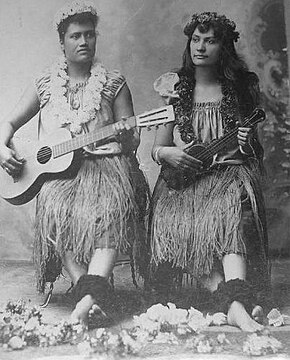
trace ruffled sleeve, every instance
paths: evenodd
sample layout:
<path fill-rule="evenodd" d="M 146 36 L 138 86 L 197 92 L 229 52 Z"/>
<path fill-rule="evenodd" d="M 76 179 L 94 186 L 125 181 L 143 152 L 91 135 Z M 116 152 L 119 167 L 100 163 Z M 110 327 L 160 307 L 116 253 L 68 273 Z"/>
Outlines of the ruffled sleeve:
<path fill-rule="evenodd" d="M 180 80 L 180 79 L 177 73 L 173 72 L 169 72 L 162 75 L 156 79 L 153 85 L 155 91 L 159 93 L 160 96 L 164 99 L 166 104 L 170 103 L 172 99 L 175 99 L 179 97 L 177 92 L 175 90 L 175 86 Z"/>
<path fill-rule="evenodd" d="M 51 72 L 49 68 L 46 68 L 35 80 L 35 85 L 37 93 L 40 103 L 40 108 L 43 108 L 49 100 L 51 95 L 50 86 Z"/>
<path fill-rule="evenodd" d="M 112 70 L 114 71 L 108 71 L 106 75 L 107 77 L 107 81 L 104 88 L 102 93 L 105 98 L 110 101 L 112 101 L 118 94 L 122 88 L 126 83 L 125 77 L 117 70 Z"/>

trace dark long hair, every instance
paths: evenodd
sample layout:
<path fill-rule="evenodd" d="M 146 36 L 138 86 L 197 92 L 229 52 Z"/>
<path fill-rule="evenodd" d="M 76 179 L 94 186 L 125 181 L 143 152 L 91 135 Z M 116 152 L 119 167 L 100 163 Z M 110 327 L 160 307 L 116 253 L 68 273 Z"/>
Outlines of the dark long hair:
<path fill-rule="evenodd" d="M 195 66 L 192 60 L 190 48 L 191 38 L 193 33 L 196 28 L 202 33 L 206 33 L 209 29 L 213 28 L 215 37 L 221 42 L 221 49 L 217 65 L 217 70 L 220 81 L 230 84 L 234 89 L 237 95 L 240 107 L 246 109 L 248 107 L 249 111 L 258 105 L 259 101 L 259 83 L 257 75 L 254 73 L 249 71 L 248 67 L 242 58 L 237 53 L 234 45 L 234 41 L 223 28 L 221 25 L 215 22 L 209 22 L 205 23 L 196 23 L 191 28 L 187 28 L 186 34 L 188 39 L 183 55 L 181 68 L 177 71 L 180 76 L 185 76 L 191 80 L 195 85 Z"/>

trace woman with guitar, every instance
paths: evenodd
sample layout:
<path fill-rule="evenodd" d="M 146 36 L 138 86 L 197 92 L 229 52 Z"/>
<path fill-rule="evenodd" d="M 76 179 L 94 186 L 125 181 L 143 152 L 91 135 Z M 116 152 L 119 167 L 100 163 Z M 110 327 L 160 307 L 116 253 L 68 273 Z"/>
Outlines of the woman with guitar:
<path fill-rule="evenodd" d="M 10 140 L 16 131 L 39 112 L 39 135 L 40 139 L 62 128 L 67 129 L 76 140 L 85 134 L 89 135 L 110 124 L 114 124 L 113 128 L 116 135 L 100 145 L 90 144 L 75 153 L 76 162 L 65 172 L 46 178 L 37 198 L 36 223 L 36 234 L 34 248 L 34 259 L 37 267 L 38 289 L 43 292 L 46 282 L 53 282 L 60 273 L 63 265 L 71 278 L 76 304 L 71 316 L 73 321 L 88 324 L 89 313 L 105 314 L 102 308 L 107 301 L 110 290 L 108 279 L 111 274 L 119 252 L 129 254 L 132 260 L 132 266 L 137 263 L 144 236 L 144 216 L 147 199 L 147 185 L 135 156 L 135 151 L 139 143 L 139 133 L 121 120 L 133 115 L 132 101 L 129 89 L 123 76 L 117 71 L 109 71 L 102 65 L 94 60 L 95 56 L 98 15 L 93 3 L 81 0 L 67 4 L 56 14 L 55 25 L 58 32 L 63 55 L 49 68 L 43 72 L 27 90 L 15 109 L 2 124 L 0 132 L 0 159 L 2 168 L 16 179 L 25 169 L 25 165 L 28 161 L 9 147 Z M 44 147 L 39 157 L 44 164 L 49 147 Z"/>
<path fill-rule="evenodd" d="M 269 272 L 267 252 L 267 238 L 263 198 L 260 185 L 263 152 L 258 140 L 255 124 L 264 119 L 264 112 L 257 108 L 259 95 L 258 78 L 237 55 L 234 44 L 239 36 L 234 22 L 214 12 L 193 15 L 191 20 L 185 27 L 184 32 L 188 39 L 181 69 L 163 75 L 156 80 L 153 86 L 166 102 L 174 106 L 176 122 L 157 130 L 151 157 L 161 166 L 161 172 L 155 187 L 151 206 L 150 229 L 152 276 L 153 284 L 161 290 L 172 285 L 170 281 L 176 274 L 185 272 L 193 277 L 204 287 L 212 292 L 216 303 L 215 311 L 223 311 L 227 316 L 227 323 L 246 331 L 261 330 L 263 290 L 269 287 Z"/>

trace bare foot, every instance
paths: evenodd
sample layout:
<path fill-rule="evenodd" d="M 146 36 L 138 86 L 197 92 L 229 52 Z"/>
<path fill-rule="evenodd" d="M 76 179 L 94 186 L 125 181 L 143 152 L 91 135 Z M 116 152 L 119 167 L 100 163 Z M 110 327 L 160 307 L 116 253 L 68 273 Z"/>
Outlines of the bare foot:
<path fill-rule="evenodd" d="M 238 327 L 243 331 L 250 332 L 254 332 L 262 330 L 264 327 L 253 319 L 247 312 L 241 302 L 234 301 L 231 305 L 227 314 L 228 324 L 231 325 Z"/>
<path fill-rule="evenodd" d="M 263 324 L 264 317 L 264 313 L 263 309 L 260 305 L 256 305 L 253 310 L 251 315 L 254 320 L 260 324 Z"/>
<path fill-rule="evenodd" d="M 96 304 L 95 303 L 89 311 L 88 325 L 89 329 L 95 328 L 98 327 L 107 327 L 111 320 L 104 311 Z"/>
<path fill-rule="evenodd" d="M 80 323 L 86 326 L 88 325 L 89 312 L 95 302 L 91 295 L 85 295 L 76 305 L 76 306 L 72 313 L 70 318 L 72 323 Z"/>

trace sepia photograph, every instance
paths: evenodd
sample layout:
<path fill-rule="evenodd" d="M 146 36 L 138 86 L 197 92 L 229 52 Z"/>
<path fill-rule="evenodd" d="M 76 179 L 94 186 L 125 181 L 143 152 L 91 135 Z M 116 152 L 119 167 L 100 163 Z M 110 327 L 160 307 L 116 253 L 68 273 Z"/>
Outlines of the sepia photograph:
<path fill-rule="evenodd" d="M 135 359 L 166 360 L 211 359 L 290 358 L 290 45 L 290 0 L 0 0 L 0 360 L 74 360 L 97 359 L 102 360 Z"/>

